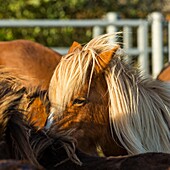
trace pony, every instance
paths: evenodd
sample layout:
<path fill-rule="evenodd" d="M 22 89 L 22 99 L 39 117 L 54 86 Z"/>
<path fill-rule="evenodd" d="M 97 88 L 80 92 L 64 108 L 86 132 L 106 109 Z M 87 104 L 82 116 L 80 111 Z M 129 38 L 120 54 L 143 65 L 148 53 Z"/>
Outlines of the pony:
<path fill-rule="evenodd" d="M 163 69 L 161 71 L 157 77 L 157 79 L 161 80 L 162 81 L 170 81 L 170 63 L 167 63 Z"/>
<path fill-rule="evenodd" d="M 24 114 L 20 114 L 22 113 L 18 110 L 18 103 L 21 99 L 23 94 L 23 92 L 26 89 L 18 87 L 13 84 L 13 86 L 6 86 L 6 85 L 5 81 L 1 81 L 0 86 L 0 160 L 5 159 L 12 159 L 21 160 L 19 159 L 27 160 L 31 163 L 37 166 L 39 165 L 39 164 L 35 157 L 29 141 L 28 133 L 28 129 L 29 129 L 26 122 L 23 118 Z"/>
<path fill-rule="evenodd" d="M 79 150 L 76 145 L 76 141 L 71 135 L 70 137 L 71 131 L 69 130 L 64 132 L 57 129 L 56 124 L 51 125 L 51 129 L 49 130 L 41 128 L 42 129 L 36 129 L 28 120 L 23 112 L 23 110 L 18 108 L 18 106 L 22 101 L 26 89 L 22 86 L 18 86 L 18 84 L 16 84 L 15 77 L 11 77 L 5 76 L 6 72 L 2 69 L 0 69 L 1 74 L 2 73 L 0 81 L 0 169 L 4 170 L 7 169 L 20 169 L 41 170 L 45 169 L 56 170 L 54 169 L 61 170 L 67 169 L 72 170 L 92 170 L 90 169 L 102 170 L 109 169 L 107 170 L 134 169 L 143 169 L 144 165 L 146 170 L 153 169 L 157 169 L 164 170 L 170 168 L 170 155 L 163 153 L 150 153 L 131 156 L 119 157 L 108 157 L 110 158 L 91 156 Z M 2 79 L 2 75 L 4 75 L 4 79 Z"/>
<path fill-rule="evenodd" d="M 48 95 L 46 90 L 41 90 L 40 87 L 26 87 L 23 85 L 22 78 L 18 76 L 14 76 L 11 72 L 11 71 L 12 70 L 2 66 L 0 68 L 0 86 L 2 90 L 1 91 L 1 96 L 4 96 L 8 94 L 5 94 L 10 92 L 8 91 L 12 91 L 16 93 L 17 93 L 15 89 L 16 89 L 17 86 L 17 89 L 23 89 L 22 92 L 22 100 L 19 100 L 22 102 L 18 102 L 17 108 L 20 109 L 25 116 L 26 119 L 38 129 L 44 127 L 46 120 L 48 116 L 50 105 L 49 98 L 48 100 Z"/>
<path fill-rule="evenodd" d="M 11 73 L 15 73 L 16 76 L 23 76 L 23 78 L 22 82 L 24 86 L 29 87 L 39 86 L 44 90 L 48 89 L 49 83 L 54 70 L 56 66 L 59 62 L 62 56 L 62 55 L 57 52 L 38 43 L 27 40 L 12 40 L 14 41 L 0 42 L 0 65 L 2 65 L 8 68 L 11 68 Z"/>
<path fill-rule="evenodd" d="M 161 152 L 170 153 L 170 89 L 169 84 L 155 80 L 146 75 L 142 75 L 140 71 L 125 62 L 124 61 L 125 52 L 120 47 L 119 43 L 114 43 L 110 41 L 112 37 L 117 36 L 114 34 L 105 34 L 93 39 L 84 46 L 76 42 L 73 43 L 68 54 L 63 56 L 56 68 L 50 82 L 49 91 L 49 99 L 51 104 L 50 113 L 47 123 L 47 128 L 50 129 L 50 125 L 55 122 L 57 128 L 64 130 L 73 129 L 72 135 L 78 140 L 78 148 L 87 153 L 94 155 L 98 153 L 96 148 L 101 148 L 105 156 L 115 155 L 113 156 L 130 154 L 131 155 L 149 152 Z"/>

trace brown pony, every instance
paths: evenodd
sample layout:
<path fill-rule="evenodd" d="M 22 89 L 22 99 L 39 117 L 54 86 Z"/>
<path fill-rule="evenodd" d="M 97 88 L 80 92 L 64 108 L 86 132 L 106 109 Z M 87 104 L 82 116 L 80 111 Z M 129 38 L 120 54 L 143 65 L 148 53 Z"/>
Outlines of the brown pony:
<path fill-rule="evenodd" d="M 71 154 L 75 151 L 74 141 L 71 137 L 67 137 L 64 133 L 58 133 L 50 137 L 47 132 L 42 130 L 38 130 L 32 126 L 25 115 L 25 110 L 21 110 L 19 107 L 24 100 L 26 92 L 27 94 L 26 88 L 18 84 L 19 79 L 12 76 L 8 76 L 11 74 L 1 68 L 0 73 L 0 133 L 0 160 L 7 160 L 11 159 L 16 160 L 25 160 L 35 167 L 41 170 L 40 162 L 45 162 L 41 160 L 46 156 L 51 152 L 51 156 L 55 152 L 62 155 L 61 158 L 54 158 L 55 164 L 53 165 L 55 169 L 56 163 L 60 163 L 65 160 L 70 160 L 78 164 L 78 160 L 80 162 L 77 157 Z M 45 167 L 50 165 L 46 164 L 43 164 Z M 15 166 L 14 161 L 13 163 L 13 169 Z M 56 150 L 54 149 L 56 144 Z M 49 149 L 46 151 L 47 147 Z"/>
<path fill-rule="evenodd" d="M 166 64 L 166 65 L 161 71 L 157 77 L 157 79 L 161 80 L 162 81 L 170 81 L 170 63 Z"/>
<path fill-rule="evenodd" d="M 25 40 L 14 40 L 16 41 L 0 42 L 0 65 L 2 65 L 8 68 L 12 68 L 11 72 L 17 74 L 15 75 L 23 76 L 23 81 L 22 79 L 23 84 L 27 87 L 41 86 L 41 89 L 47 89 L 49 85 L 50 80 L 54 70 L 61 58 L 60 54 L 52 50 L 37 43 L 31 41 Z"/>
<path fill-rule="evenodd" d="M 55 70 L 50 83 L 49 92 L 49 97 L 51 104 L 50 114 L 47 125 L 51 125 L 51 122 L 56 122 L 56 126 L 61 129 L 74 129 L 72 135 L 77 139 L 79 148 L 85 152 L 92 154 L 96 154 L 96 149 L 99 145 L 105 155 L 113 155 L 134 154 L 149 152 L 166 152 L 170 153 L 170 89 L 169 84 L 147 77 L 142 76 L 138 70 L 126 64 L 123 60 L 125 54 L 118 44 L 114 43 L 109 40 L 115 35 L 106 34 L 93 39 L 83 47 L 79 43 L 74 43 L 70 50 L 70 53 L 63 57 Z"/>
<path fill-rule="evenodd" d="M 48 116 L 50 105 L 49 98 L 48 100 L 48 95 L 46 90 L 40 90 L 40 88 L 38 87 L 30 87 L 25 88 L 23 85 L 22 80 L 19 76 L 16 77 L 11 73 L 11 69 L 0 67 L 0 86 L 3 90 L 4 92 L 0 95 L 7 95 L 5 94 L 9 92 L 7 91 L 15 91 L 13 90 L 17 87 L 19 89 L 24 89 L 22 92 L 22 98 L 21 102 L 18 102 L 17 108 L 20 109 L 30 123 L 34 124 L 34 126 L 38 128 L 38 129 L 44 127 L 46 120 Z"/>
<path fill-rule="evenodd" d="M 161 153 L 151 153 L 143 154 L 127 157 L 110 158 L 90 156 L 82 152 L 76 148 L 76 143 L 74 138 L 70 136 L 69 132 L 62 132 L 57 129 L 54 124 L 51 128 L 51 130 L 42 129 L 38 130 L 33 127 L 24 116 L 23 110 L 18 109 L 18 106 L 23 100 L 26 90 L 25 88 L 16 84 L 15 77 L 10 76 L 10 77 L 4 75 L 8 74 L 2 69 L 0 71 L 1 75 L 0 82 L 0 169 L 4 170 L 7 169 L 22 169 L 39 170 L 43 169 L 58 170 L 63 170 L 67 169 L 72 170 L 89 170 L 93 169 L 100 170 L 108 170 L 135 169 L 142 170 L 144 165 L 146 170 L 152 169 L 154 170 L 158 169 L 163 170 L 170 168 L 170 155 Z"/>

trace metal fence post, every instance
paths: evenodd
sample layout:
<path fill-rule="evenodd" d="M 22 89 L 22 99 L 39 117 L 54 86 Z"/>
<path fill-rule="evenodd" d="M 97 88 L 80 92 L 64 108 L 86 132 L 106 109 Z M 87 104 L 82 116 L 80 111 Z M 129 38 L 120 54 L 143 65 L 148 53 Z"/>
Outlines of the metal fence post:
<path fill-rule="evenodd" d="M 109 12 L 106 14 L 106 18 L 110 23 L 114 23 L 118 18 L 118 14 L 114 12 Z M 106 27 L 106 33 L 116 33 L 117 31 L 117 27 L 113 25 L 110 25 Z M 115 42 L 116 40 L 117 39 L 113 38 L 109 41 Z"/>
<path fill-rule="evenodd" d="M 140 65 L 141 70 L 145 73 L 143 74 L 149 74 L 149 65 L 148 50 L 148 25 L 147 21 L 143 21 L 142 24 L 139 25 L 137 35 L 138 33 L 138 38 L 137 43 L 140 54 L 139 53 L 138 61 Z"/>
<path fill-rule="evenodd" d="M 123 46 L 125 50 L 126 51 L 128 51 L 131 47 L 132 49 L 132 27 L 128 26 L 124 26 L 123 29 Z M 129 55 L 128 54 L 125 60 L 128 62 L 126 63 L 131 63 L 132 57 Z"/>
<path fill-rule="evenodd" d="M 168 62 L 170 62 L 170 21 L 168 21 Z"/>
<path fill-rule="evenodd" d="M 157 12 L 153 12 L 151 15 L 152 23 L 151 27 L 152 29 L 152 74 L 154 78 L 159 74 L 163 66 L 163 30 L 162 25 L 163 17 L 161 13 Z"/>
<path fill-rule="evenodd" d="M 103 32 L 103 28 L 99 26 L 95 26 L 94 25 L 92 34 L 93 38 L 98 36 L 102 34 Z"/>

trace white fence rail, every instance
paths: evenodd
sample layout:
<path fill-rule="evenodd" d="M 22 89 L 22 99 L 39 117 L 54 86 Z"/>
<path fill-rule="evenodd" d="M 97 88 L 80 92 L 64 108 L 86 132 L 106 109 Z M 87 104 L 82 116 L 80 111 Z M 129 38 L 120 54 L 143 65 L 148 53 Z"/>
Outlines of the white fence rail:
<path fill-rule="evenodd" d="M 138 56 L 138 60 L 142 70 L 149 75 L 149 53 L 152 52 L 152 71 L 151 73 L 155 78 L 163 66 L 164 51 L 163 42 L 163 16 L 159 13 L 155 12 L 150 15 L 149 20 L 133 19 L 129 19 L 123 20 L 118 18 L 116 13 L 108 13 L 104 19 L 100 19 L 70 20 L 44 20 L 46 19 L 38 20 L 0 20 L 0 28 L 9 27 L 48 27 L 46 28 L 55 27 L 93 27 L 93 37 L 97 36 L 103 33 L 103 28 L 106 28 L 106 33 L 112 33 L 119 30 L 119 26 L 123 28 L 123 41 L 124 47 L 126 51 L 129 56 Z M 133 47 L 132 42 L 132 28 L 137 27 L 137 47 Z M 68 47 L 52 47 L 56 50 L 63 54 L 67 52 Z M 150 48 L 148 45 L 148 29 L 151 25 L 151 34 L 152 44 Z M 170 34 L 170 23 L 168 23 L 168 29 Z M 131 57 L 127 58 L 130 62 Z M 170 35 L 169 37 L 169 43 L 170 41 Z M 170 49 L 170 44 L 169 47 Z"/>

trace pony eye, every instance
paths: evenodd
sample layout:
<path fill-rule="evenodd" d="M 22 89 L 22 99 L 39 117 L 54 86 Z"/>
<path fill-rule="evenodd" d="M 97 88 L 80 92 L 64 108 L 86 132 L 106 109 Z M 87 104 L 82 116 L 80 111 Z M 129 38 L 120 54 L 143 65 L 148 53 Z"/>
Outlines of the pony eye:
<path fill-rule="evenodd" d="M 87 99 L 85 98 L 77 98 L 73 101 L 72 105 L 82 106 L 83 105 L 87 103 Z"/>

